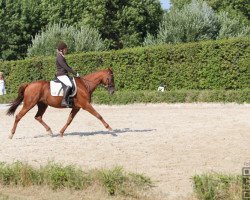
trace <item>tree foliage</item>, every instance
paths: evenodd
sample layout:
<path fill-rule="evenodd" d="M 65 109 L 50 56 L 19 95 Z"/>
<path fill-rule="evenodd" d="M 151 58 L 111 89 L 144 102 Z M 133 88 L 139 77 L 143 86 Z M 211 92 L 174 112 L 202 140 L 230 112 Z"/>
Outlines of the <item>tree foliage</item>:
<path fill-rule="evenodd" d="M 250 36 L 250 26 L 242 24 L 239 18 L 234 18 L 230 17 L 228 12 L 223 11 L 219 13 L 218 18 L 220 24 L 220 28 L 217 39 L 236 37 L 239 37 Z"/>
<path fill-rule="evenodd" d="M 60 24 L 54 24 L 48 26 L 45 30 L 40 33 L 36 35 L 34 39 L 32 39 L 32 44 L 28 50 L 28 56 L 54 55 L 56 51 L 56 47 L 59 41 L 64 41 L 69 47 L 70 52 L 93 51 L 105 50 L 105 46 L 97 30 L 89 27 L 90 26 L 83 26 L 78 29 L 74 27 Z"/>
<path fill-rule="evenodd" d="M 249 23 L 250 17 L 250 7 L 249 0 L 203 0 L 206 1 L 207 2 L 209 6 L 210 6 L 218 13 L 222 11 L 227 12 L 228 12 L 230 16 L 235 18 L 239 18 L 245 22 L 245 23 Z M 172 5 L 172 9 L 181 9 L 187 4 L 188 4 L 193 0 L 170 0 Z"/>
<path fill-rule="evenodd" d="M 191 4 L 186 4 L 180 9 L 172 9 L 169 13 L 165 14 L 164 18 L 159 30 L 157 37 L 150 34 L 147 37 L 144 42 L 144 45 L 150 45 L 168 43 L 188 42 L 212 39 L 217 39 L 234 37 L 245 36 L 249 36 L 250 32 L 250 27 L 241 23 L 239 19 L 231 17 L 227 12 L 222 12 L 217 15 L 214 11 L 206 2 L 198 0 L 192 0 Z"/>
<path fill-rule="evenodd" d="M 171 6 L 172 6 L 171 9 L 182 9 L 185 5 L 190 3 L 192 0 L 170 0 Z"/>
<path fill-rule="evenodd" d="M 163 13 L 159 0 L 146 0 L 142 1 L 134 0 L 95 0 L 91 1 L 88 1 L 85 15 L 82 22 L 98 29 L 108 45 L 112 49 L 119 49 L 125 47 L 131 47 L 141 45 L 148 31 L 149 32 L 156 35 Z"/>
<path fill-rule="evenodd" d="M 32 0 L 35 1 L 40 2 L 39 6 L 42 12 L 41 20 L 44 27 L 45 26 L 54 23 L 61 23 L 69 25 L 76 25 L 82 20 L 84 15 L 83 15 L 87 8 L 87 4 L 88 0 L 37 0 Z"/>
<path fill-rule="evenodd" d="M 225 11 L 229 13 L 233 16 L 235 17 L 239 17 L 242 19 L 244 18 L 250 20 L 250 7 L 249 0 L 212 0 L 207 0 L 208 4 L 215 10 L 219 12 L 221 11 Z"/>
<path fill-rule="evenodd" d="M 6 60 L 19 59 L 23 58 L 26 54 L 27 48 L 30 43 L 31 43 L 31 39 L 40 28 L 40 13 L 35 1 L 27 0 L 20 1 L 12 0 L 0 0 L 0 44 L 1 42 L 0 49 L 0 59 Z"/>
<path fill-rule="evenodd" d="M 70 26 L 74 26 L 79 28 L 84 25 L 87 25 L 98 30 L 102 37 L 105 41 L 107 46 L 112 49 L 119 49 L 124 47 L 141 45 L 147 33 L 156 34 L 163 15 L 163 10 L 161 7 L 159 0 L 146 0 L 142 1 L 134 0 L 95 0 L 91 1 L 87 0 L 0 0 L 0 29 L 1 27 L 0 40 L 1 44 L 0 51 L 0 59 L 7 60 L 20 59 L 26 56 L 28 46 L 31 44 L 32 38 L 47 26 L 56 23 L 61 23 Z"/>
<path fill-rule="evenodd" d="M 211 7 L 210 7 L 204 2 L 199 2 L 194 0 L 189 4 L 185 5 L 182 9 L 175 9 L 165 15 L 158 34 L 156 39 L 150 35 L 146 38 L 144 43 L 145 45 L 166 43 L 170 43 L 187 42 L 203 40 L 210 39 L 215 39 L 217 34 L 219 25 L 215 14 Z"/>

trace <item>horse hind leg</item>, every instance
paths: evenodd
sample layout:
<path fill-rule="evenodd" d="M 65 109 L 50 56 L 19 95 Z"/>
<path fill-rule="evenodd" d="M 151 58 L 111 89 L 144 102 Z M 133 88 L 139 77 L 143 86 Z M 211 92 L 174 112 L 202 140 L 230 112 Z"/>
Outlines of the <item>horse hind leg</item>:
<path fill-rule="evenodd" d="M 53 134 L 51 128 L 43 121 L 42 117 L 46 110 L 48 106 L 49 105 L 47 105 L 43 103 L 38 103 L 37 106 L 38 106 L 38 110 L 35 116 L 35 119 L 42 124 L 45 128 L 48 134 L 52 136 Z"/>
<path fill-rule="evenodd" d="M 17 125 L 22 118 L 30 109 L 34 107 L 34 105 L 31 105 L 27 106 L 27 104 L 24 104 L 22 108 L 18 114 L 16 115 L 15 120 L 13 127 L 11 131 L 11 134 L 9 136 L 10 139 L 12 139 L 15 133 L 17 126 Z"/>

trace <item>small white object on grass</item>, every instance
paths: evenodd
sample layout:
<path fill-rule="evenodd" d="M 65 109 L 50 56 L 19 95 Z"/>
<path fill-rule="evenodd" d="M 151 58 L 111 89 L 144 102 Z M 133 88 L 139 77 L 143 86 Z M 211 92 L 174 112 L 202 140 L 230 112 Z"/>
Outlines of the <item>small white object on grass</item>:
<path fill-rule="evenodd" d="M 164 92 L 165 88 L 164 86 L 159 86 L 157 91 Z"/>

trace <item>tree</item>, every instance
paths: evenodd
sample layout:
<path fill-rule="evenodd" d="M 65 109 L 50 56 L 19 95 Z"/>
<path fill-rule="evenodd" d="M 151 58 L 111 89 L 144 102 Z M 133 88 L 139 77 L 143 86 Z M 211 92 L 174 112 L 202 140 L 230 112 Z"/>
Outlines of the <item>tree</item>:
<path fill-rule="evenodd" d="M 193 1 L 189 4 L 184 5 L 182 9 L 172 9 L 169 13 L 165 14 L 164 18 L 159 30 L 157 37 L 155 37 L 151 34 L 148 35 L 144 42 L 144 45 L 161 44 L 168 43 L 187 42 L 203 40 L 212 39 L 219 39 L 224 38 L 245 36 L 249 36 L 250 32 L 250 27 L 246 25 L 242 24 L 240 20 L 231 16 L 226 12 L 222 12 L 217 15 L 209 5 L 205 2 L 197 0 L 191 0 Z"/>
<path fill-rule="evenodd" d="M 212 7 L 215 12 L 219 13 L 223 11 L 229 13 L 228 15 L 232 18 L 236 18 L 244 22 L 245 23 L 249 23 L 250 17 L 250 7 L 249 0 L 207 0 L 203 0 L 205 1 L 209 4 L 208 5 Z M 171 0 L 172 8 L 170 9 L 182 9 L 185 5 L 190 3 L 192 1 L 190 0 Z"/>
<path fill-rule="evenodd" d="M 229 13 L 224 11 L 219 13 L 218 18 L 220 24 L 220 28 L 217 39 L 227 38 L 236 37 L 246 36 L 250 36 L 250 26 L 242 24 L 242 23 L 243 22 L 236 18 L 232 18 L 229 14 Z"/>
<path fill-rule="evenodd" d="M 51 24 L 47 28 L 40 33 L 36 35 L 34 39 L 32 39 L 32 45 L 28 49 L 28 56 L 39 56 L 43 55 L 46 56 L 55 55 L 57 45 L 60 41 L 64 41 L 68 45 L 70 52 L 93 51 L 105 50 L 105 46 L 97 30 L 94 29 L 87 26 L 83 26 L 79 28 L 75 28 L 74 26 L 70 26 L 59 24 Z"/>
<path fill-rule="evenodd" d="M 0 36 L 1 44 L 0 55 L 1 59 L 7 60 L 12 59 L 21 58 L 21 56 L 16 55 L 15 51 L 20 51 L 22 55 L 22 51 L 24 47 L 21 43 L 22 40 L 27 40 L 28 35 L 24 34 L 25 24 L 23 18 L 21 18 L 21 4 L 17 2 L 16 4 L 14 0 L 4 0 L 0 1 L 0 27 L 1 31 Z"/>
<path fill-rule="evenodd" d="M 208 6 L 205 2 L 201 2 L 194 0 L 189 4 L 185 5 L 182 9 L 174 9 L 165 15 L 158 34 L 156 39 L 151 34 L 147 37 L 144 43 L 145 45 L 166 43 L 170 43 L 187 42 L 203 40 L 210 39 L 215 39 L 218 33 L 218 27 L 219 25 L 215 14 L 211 7 Z"/>
<path fill-rule="evenodd" d="M 172 6 L 171 9 L 182 9 L 185 5 L 190 3 L 192 0 L 170 0 L 171 6 Z"/>
<path fill-rule="evenodd" d="M 6 60 L 21 59 L 25 57 L 28 45 L 31 43 L 31 39 L 40 28 L 40 13 L 35 0 L 25 0 L 21 1 L 11 0 L 0 0 L 0 30 L 1 28 L 0 36 L 0 40 L 1 44 L 0 49 L 0 59 Z"/>
<path fill-rule="evenodd" d="M 98 30 L 104 40 L 110 49 L 119 49 L 125 47 L 131 47 L 141 45 L 148 32 L 155 35 L 157 33 L 159 25 L 162 19 L 163 13 L 159 0 L 79 0 L 0 0 L 0 26 L 1 30 L 0 35 L 0 40 L 1 44 L 0 51 L 0 59 L 7 60 L 20 59 L 26 56 L 28 46 L 31 44 L 32 37 L 33 37 L 44 29 L 48 24 L 60 23 L 80 28 L 83 25 L 87 25 Z"/>
<path fill-rule="evenodd" d="M 212 0 L 207 0 L 208 4 L 216 11 L 218 12 L 222 11 L 226 11 L 231 15 L 235 17 L 241 17 L 242 19 L 244 18 L 250 20 L 250 7 L 249 0 Z"/>
<path fill-rule="evenodd" d="M 69 25 L 76 25 L 82 20 L 83 16 L 83 14 L 86 10 L 86 5 L 88 1 L 89 0 L 40 0 L 41 2 L 39 6 L 42 11 L 41 22 L 42 20 L 42 27 L 44 27 L 48 25 L 49 24 L 57 23 L 61 23 Z"/>
<path fill-rule="evenodd" d="M 141 45 L 148 31 L 153 34 L 156 34 L 161 20 L 163 15 L 163 10 L 161 7 L 159 0 L 146 0 L 142 1 L 134 0 L 94 0 L 92 1 L 88 1 L 86 11 L 82 20 L 82 24 L 87 24 L 98 29 L 101 34 L 103 38 L 111 49 L 119 49 L 125 47 L 131 47 Z"/>

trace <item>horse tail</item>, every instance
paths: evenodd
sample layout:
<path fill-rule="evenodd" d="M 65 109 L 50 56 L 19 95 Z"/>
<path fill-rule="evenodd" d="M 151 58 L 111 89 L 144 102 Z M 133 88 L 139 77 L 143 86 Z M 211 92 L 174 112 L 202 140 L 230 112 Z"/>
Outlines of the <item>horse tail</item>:
<path fill-rule="evenodd" d="M 24 92 L 26 88 L 29 85 L 27 84 L 23 84 L 19 87 L 18 94 L 18 95 L 16 99 L 12 102 L 11 102 L 9 106 L 11 107 L 8 109 L 6 114 L 9 115 L 14 115 L 15 112 L 17 108 L 22 102 L 24 98 Z"/>

